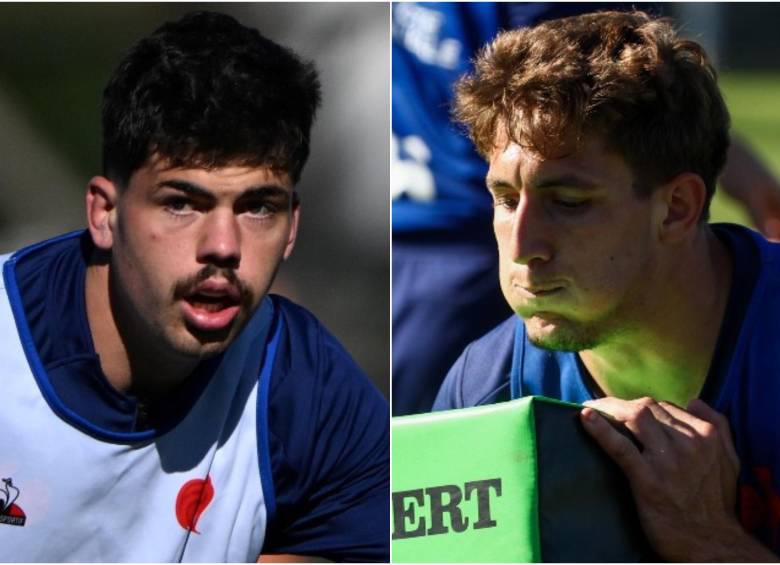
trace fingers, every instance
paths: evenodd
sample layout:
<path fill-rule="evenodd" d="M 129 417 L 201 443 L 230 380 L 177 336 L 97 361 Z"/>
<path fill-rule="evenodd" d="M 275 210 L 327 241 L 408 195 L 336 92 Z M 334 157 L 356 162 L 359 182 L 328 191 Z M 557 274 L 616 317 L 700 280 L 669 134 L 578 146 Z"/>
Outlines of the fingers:
<path fill-rule="evenodd" d="M 584 403 L 587 407 L 605 413 L 607 418 L 625 425 L 642 445 L 644 455 L 663 455 L 673 447 L 683 450 L 689 450 L 692 440 L 717 440 L 722 447 L 732 471 L 736 473 L 739 468 L 739 459 L 731 436 L 730 427 L 725 416 L 714 410 L 701 400 L 695 399 L 689 405 L 687 411 L 672 403 L 663 401 L 657 402 L 650 398 L 642 398 L 629 401 L 608 397 Z M 586 423 L 594 421 L 586 417 L 583 421 Z"/>
<path fill-rule="evenodd" d="M 622 470 L 629 482 L 643 529 L 659 555 L 673 561 L 690 560 L 705 537 L 714 531 L 730 531 L 736 522 L 737 476 L 738 461 L 726 418 L 701 401 L 692 401 L 687 410 L 668 402 L 657 402 L 649 398 L 627 401 L 614 398 L 605 398 L 587 403 L 580 413 L 583 426 L 605 452 Z M 615 427 L 609 420 L 625 426 L 642 443 L 641 448 Z"/>
<path fill-rule="evenodd" d="M 709 407 L 706 403 L 698 399 L 694 399 L 689 404 L 687 408 L 689 414 L 702 421 L 706 422 L 715 427 L 729 461 L 735 473 L 738 473 L 740 464 L 736 449 L 733 442 L 729 423 L 727 418 L 722 414 Z"/>
<path fill-rule="evenodd" d="M 687 407 L 687 411 L 691 414 L 702 420 L 713 422 L 723 415 L 713 409 L 705 402 L 697 398 L 692 400 Z"/>
<path fill-rule="evenodd" d="M 606 419 L 593 408 L 585 407 L 581 412 L 581 419 L 586 430 L 609 456 L 614 460 L 627 476 L 642 477 L 646 472 L 640 451 L 630 439 L 615 429 Z"/>
<path fill-rule="evenodd" d="M 584 403 L 590 407 L 606 413 L 614 420 L 624 424 L 644 447 L 645 451 L 662 454 L 668 450 L 669 443 L 674 440 L 674 432 L 683 434 L 689 437 L 693 436 L 694 432 L 687 424 L 679 420 L 662 405 L 648 397 L 627 401 L 609 397 Z"/>

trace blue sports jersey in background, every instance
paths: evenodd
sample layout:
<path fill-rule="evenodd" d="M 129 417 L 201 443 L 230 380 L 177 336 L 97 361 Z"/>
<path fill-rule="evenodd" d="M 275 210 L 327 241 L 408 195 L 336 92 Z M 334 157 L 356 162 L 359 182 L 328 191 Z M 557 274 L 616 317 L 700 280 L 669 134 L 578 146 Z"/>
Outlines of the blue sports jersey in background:
<path fill-rule="evenodd" d="M 467 233 L 463 236 L 471 240 L 489 230 L 492 205 L 484 184 L 487 167 L 459 126 L 452 123 L 450 117 L 454 82 L 471 68 L 471 61 L 476 51 L 490 41 L 502 30 L 532 26 L 542 21 L 606 9 L 625 9 L 632 5 L 621 3 L 399 3 L 392 6 L 392 92 L 393 172 L 392 185 L 394 234 L 421 231 L 443 231 L 453 234 L 463 229 L 480 229 L 479 234 Z"/>

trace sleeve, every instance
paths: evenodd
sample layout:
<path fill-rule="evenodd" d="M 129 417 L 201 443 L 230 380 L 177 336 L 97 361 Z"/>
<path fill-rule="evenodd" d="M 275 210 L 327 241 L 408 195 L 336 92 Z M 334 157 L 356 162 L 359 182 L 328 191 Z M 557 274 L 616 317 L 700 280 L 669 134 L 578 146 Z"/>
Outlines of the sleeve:
<path fill-rule="evenodd" d="M 509 376 L 512 362 L 514 335 L 517 319 L 516 315 L 510 317 L 485 335 L 469 344 L 448 372 L 439 391 L 433 406 L 433 411 L 445 410 L 475 406 L 509 400 Z"/>
<path fill-rule="evenodd" d="M 287 337 L 279 351 L 268 400 L 269 454 L 273 480 L 273 503 L 270 509 L 263 553 L 288 553 L 323 557 L 334 561 L 389 562 L 389 408 L 386 400 L 370 382 L 339 343 L 306 311 L 294 311 L 287 314 Z"/>
<path fill-rule="evenodd" d="M 462 380 L 466 362 L 465 361 L 468 351 L 468 347 L 458 358 L 447 374 L 440 388 L 433 405 L 432 411 L 440 411 L 454 409 L 463 407 L 462 394 L 460 393 Z"/>

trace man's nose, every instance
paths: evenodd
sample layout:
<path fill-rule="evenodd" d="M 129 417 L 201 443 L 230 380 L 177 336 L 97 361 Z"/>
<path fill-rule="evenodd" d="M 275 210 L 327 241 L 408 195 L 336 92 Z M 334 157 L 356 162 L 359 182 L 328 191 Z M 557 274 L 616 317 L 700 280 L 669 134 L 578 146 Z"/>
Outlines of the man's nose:
<path fill-rule="evenodd" d="M 231 210 L 213 209 L 207 216 L 203 224 L 197 252 L 197 259 L 200 263 L 213 265 L 226 268 L 238 268 L 241 258 L 241 232 L 237 217 Z"/>
<path fill-rule="evenodd" d="M 530 198 L 524 192 L 521 196 L 512 220 L 512 227 L 510 249 L 511 258 L 516 263 L 528 265 L 534 262 L 546 262 L 550 260 L 553 254 L 551 232 L 554 228 L 547 217 L 544 208 L 544 203 L 538 199 Z"/>

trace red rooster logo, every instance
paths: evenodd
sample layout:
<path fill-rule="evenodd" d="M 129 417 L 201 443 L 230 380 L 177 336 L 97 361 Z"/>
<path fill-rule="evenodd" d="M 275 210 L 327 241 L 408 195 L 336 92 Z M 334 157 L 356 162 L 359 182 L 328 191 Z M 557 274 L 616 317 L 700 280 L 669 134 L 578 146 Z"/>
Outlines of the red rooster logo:
<path fill-rule="evenodd" d="M 210 476 L 207 475 L 206 479 L 194 479 L 189 481 L 184 484 L 177 495 L 176 504 L 176 514 L 178 522 L 184 529 L 197 534 L 201 533 L 196 528 L 201 515 L 206 509 L 214 497 L 214 489 Z"/>
<path fill-rule="evenodd" d="M 3 478 L 0 487 L 0 524 L 7 524 L 19 526 L 24 526 L 26 520 L 26 516 L 22 509 L 15 503 L 19 496 L 19 489 L 14 486 L 11 478 Z"/>

